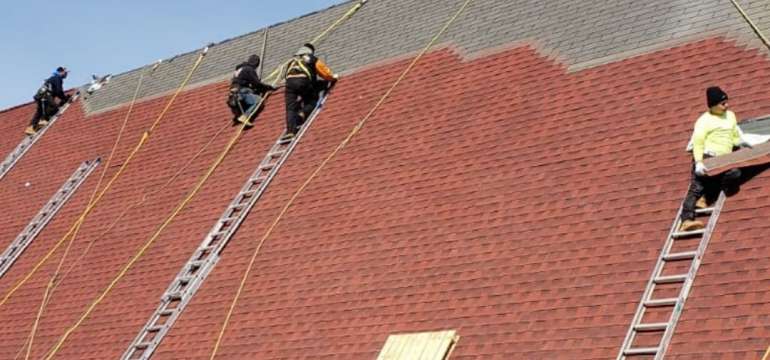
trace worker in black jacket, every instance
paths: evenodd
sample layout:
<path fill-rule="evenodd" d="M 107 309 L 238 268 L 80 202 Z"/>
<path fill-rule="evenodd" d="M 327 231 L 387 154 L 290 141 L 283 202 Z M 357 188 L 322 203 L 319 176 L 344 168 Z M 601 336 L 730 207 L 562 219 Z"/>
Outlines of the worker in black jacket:
<path fill-rule="evenodd" d="M 237 65 L 231 81 L 230 94 L 228 99 L 228 103 L 234 115 L 233 121 L 241 123 L 251 126 L 250 118 L 256 111 L 257 104 L 260 104 L 265 93 L 276 90 L 276 88 L 270 85 L 262 83 L 257 73 L 257 69 L 260 63 L 260 58 L 256 55 L 251 55 L 246 62 Z"/>
<path fill-rule="evenodd" d="M 64 93 L 63 84 L 63 80 L 67 77 L 68 71 L 65 67 L 58 67 L 51 77 L 48 78 L 33 97 L 37 106 L 36 112 L 33 117 L 30 124 L 25 131 L 26 134 L 33 135 L 42 127 L 47 125 L 50 118 L 58 112 L 59 107 L 70 100 L 70 97 Z M 57 105 L 55 99 L 60 99 Z"/>
<path fill-rule="evenodd" d="M 315 56 L 315 49 L 312 44 L 306 43 L 298 50 L 288 64 L 285 74 L 286 89 L 285 96 L 287 127 L 284 139 L 290 139 L 294 137 L 300 127 L 315 108 L 319 95 L 319 77 L 326 81 L 333 82 L 339 79 L 339 75 L 333 73 L 324 62 Z"/>

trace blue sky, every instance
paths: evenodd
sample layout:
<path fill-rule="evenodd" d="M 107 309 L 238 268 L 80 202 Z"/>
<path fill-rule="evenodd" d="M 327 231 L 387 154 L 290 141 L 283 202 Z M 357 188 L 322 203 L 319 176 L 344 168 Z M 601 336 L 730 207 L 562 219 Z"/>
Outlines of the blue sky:
<path fill-rule="evenodd" d="M 258 1 L 236 0 L 223 1 L 203 0 L 130 0 L 74 0 L 70 1 L 13 1 L 4 5 L 0 17 L 0 35 L 2 49 L 0 59 L 0 109 L 28 102 L 41 83 L 59 64 L 68 67 L 71 71 L 65 82 L 66 89 L 89 82 L 91 74 L 120 73 L 165 58 L 201 47 L 210 42 L 217 42 L 337 4 L 346 0 L 268 0 Z"/>

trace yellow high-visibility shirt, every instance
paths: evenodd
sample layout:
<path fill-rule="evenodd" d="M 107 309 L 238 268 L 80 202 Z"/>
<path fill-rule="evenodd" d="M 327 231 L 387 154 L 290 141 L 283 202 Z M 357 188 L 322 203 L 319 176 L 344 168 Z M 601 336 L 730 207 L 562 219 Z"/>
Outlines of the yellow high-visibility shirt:
<path fill-rule="evenodd" d="M 738 129 L 736 115 L 731 111 L 727 110 L 723 115 L 719 116 L 707 111 L 697 119 L 692 137 L 693 153 L 694 160 L 697 162 L 703 161 L 704 153 L 714 156 L 724 155 L 732 152 L 734 146 L 738 146 L 741 142 L 740 134 Z"/>

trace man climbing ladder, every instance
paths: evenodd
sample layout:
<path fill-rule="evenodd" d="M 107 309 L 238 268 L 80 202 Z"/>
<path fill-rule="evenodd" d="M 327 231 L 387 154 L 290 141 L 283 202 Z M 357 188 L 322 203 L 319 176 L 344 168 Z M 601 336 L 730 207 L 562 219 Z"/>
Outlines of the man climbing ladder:
<path fill-rule="evenodd" d="M 741 175 L 740 169 L 732 169 L 720 175 L 710 176 L 706 175 L 707 170 L 703 162 L 704 158 L 714 157 L 731 153 L 737 147 L 751 147 L 748 143 L 744 141 L 738 128 L 736 115 L 728 109 L 728 95 L 718 87 L 709 87 L 706 92 L 709 110 L 701 115 L 696 122 L 691 142 L 693 161 L 691 184 L 684 202 L 682 206 L 680 231 L 691 231 L 704 228 L 704 223 L 695 220 L 695 207 L 706 208 L 707 204 L 714 201 L 721 190 L 725 190 L 727 193 L 734 192 Z"/>
<path fill-rule="evenodd" d="M 257 107 L 261 102 L 267 92 L 274 91 L 277 89 L 270 85 L 262 83 L 257 73 L 257 69 L 260 63 L 260 57 L 257 55 L 250 55 L 246 62 L 239 64 L 236 68 L 231 81 L 230 93 L 228 99 L 228 105 L 231 109 L 234 115 L 233 121 L 239 123 L 246 123 L 247 126 L 252 126 L 251 118 L 257 111 Z"/>
<path fill-rule="evenodd" d="M 286 88 L 285 95 L 287 127 L 284 139 L 289 139 L 293 138 L 302 124 L 313 111 L 318 100 L 320 90 L 327 86 L 326 82 L 318 81 L 318 77 L 333 83 L 339 79 L 339 75 L 332 72 L 323 61 L 315 57 L 315 49 L 312 44 L 306 43 L 298 50 L 288 64 L 285 73 Z"/>
<path fill-rule="evenodd" d="M 64 93 L 63 86 L 63 80 L 67 77 L 68 71 L 65 67 L 58 67 L 54 72 L 37 91 L 33 98 L 37 104 L 36 111 L 31 121 L 31 125 L 26 128 L 25 133 L 31 136 L 35 134 L 40 128 L 47 125 L 50 117 L 56 114 L 60 106 L 69 101 L 70 97 Z M 59 98 L 59 103 L 57 104 L 54 98 Z"/>

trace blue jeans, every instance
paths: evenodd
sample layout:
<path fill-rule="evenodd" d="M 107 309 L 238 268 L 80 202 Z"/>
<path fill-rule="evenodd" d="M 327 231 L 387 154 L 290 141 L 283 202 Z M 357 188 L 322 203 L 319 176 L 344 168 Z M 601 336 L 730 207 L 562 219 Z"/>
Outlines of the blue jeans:
<path fill-rule="evenodd" d="M 245 105 L 243 111 L 244 114 L 251 114 L 255 109 L 258 103 L 260 102 L 261 98 L 254 93 L 252 89 L 244 87 L 240 88 L 238 93 L 240 100 Z"/>

